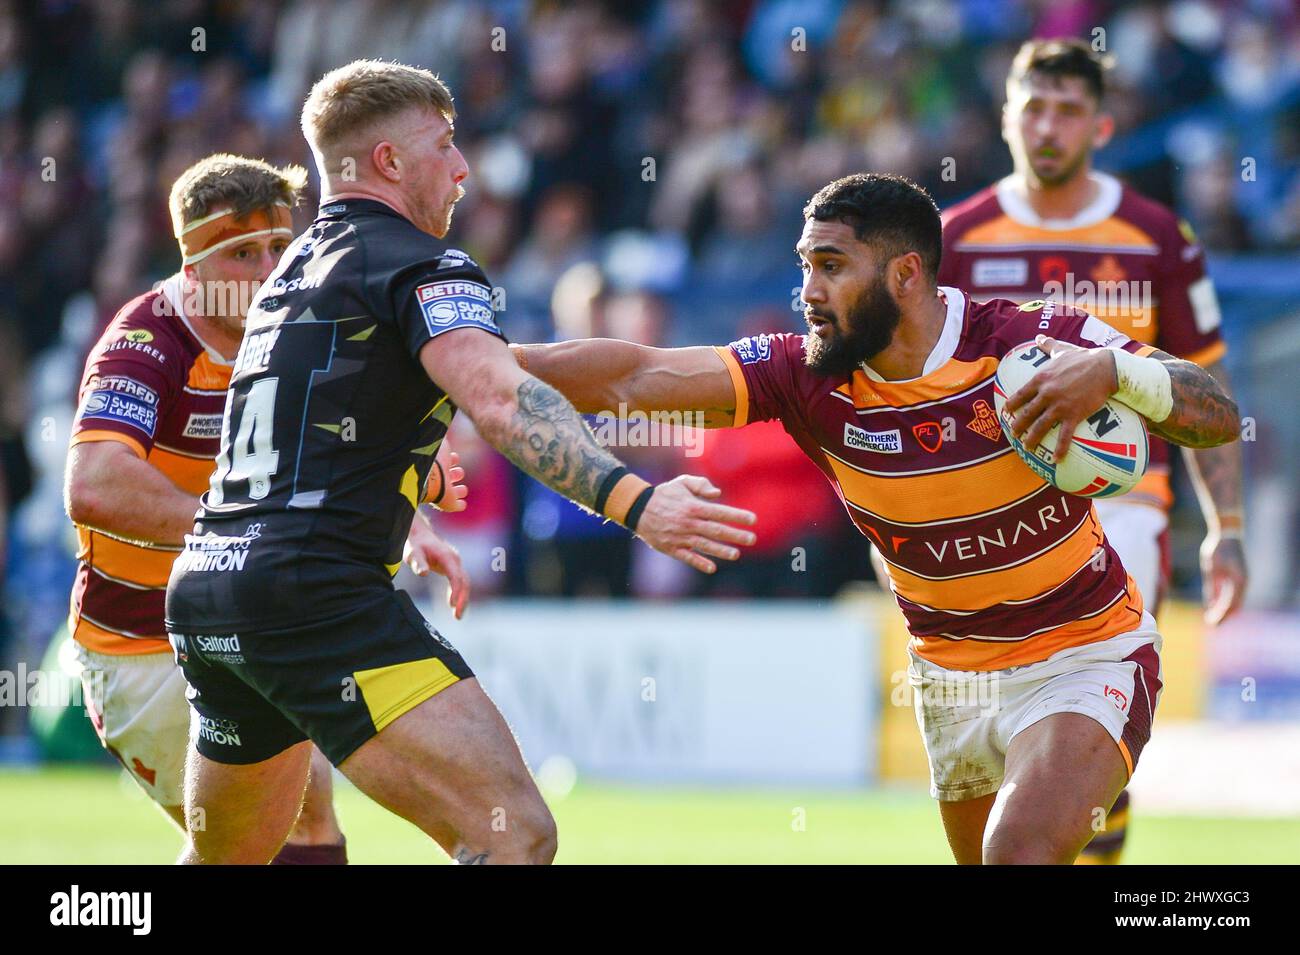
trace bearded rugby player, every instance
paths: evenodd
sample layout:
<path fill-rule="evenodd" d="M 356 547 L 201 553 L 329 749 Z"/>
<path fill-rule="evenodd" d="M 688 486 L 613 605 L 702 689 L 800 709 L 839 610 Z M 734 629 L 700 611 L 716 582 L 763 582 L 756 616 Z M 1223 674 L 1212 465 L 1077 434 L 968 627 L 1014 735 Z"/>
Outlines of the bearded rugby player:
<path fill-rule="evenodd" d="M 1105 108 L 1107 60 L 1080 39 L 1031 40 L 1022 46 L 1007 77 L 1002 126 L 1014 163 L 1013 173 L 944 213 L 944 246 L 939 281 L 966 289 L 979 298 L 1005 298 L 1020 302 L 1044 298 L 1079 306 L 1134 339 L 1203 366 L 1228 391 L 1219 305 L 1202 250 L 1189 225 L 1172 211 L 1094 167 L 1093 154 L 1110 140 L 1115 123 Z M 1248 582 L 1243 540 L 1241 446 L 1235 443 L 1213 448 L 1182 450 L 1208 529 L 1200 552 L 1206 624 L 1216 626 L 1240 608 Z M 1148 611 L 1156 617 L 1168 578 L 1168 513 L 1172 503 L 1167 444 L 1156 437 L 1150 444 L 1151 462 L 1138 486 L 1124 495 L 1094 504 L 1108 538 L 1141 591 Z M 1079 861 L 1106 864 L 1118 863 L 1132 811 L 1126 790 Z"/>
<path fill-rule="evenodd" d="M 1013 431 L 1032 451 L 1058 422 L 1057 457 L 1063 456 L 1077 425 L 1113 395 L 1144 415 L 1152 432 L 1184 446 L 1205 447 L 1231 442 L 1240 434 L 1236 405 L 1206 371 L 1123 335 L 1086 313 L 1051 303 L 975 302 L 961 289 L 936 284 L 942 248 L 940 213 L 926 192 L 899 176 L 853 175 L 828 184 L 807 203 L 798 254 L 808 335 L 770 334 L 741 339 L 725 347 L 661 349 L 605 339 L 513 347 L 521 366 L 567 395 L 581 412 L 619 406 L 640 411 L 694 411 L 715 428 L 776 419 L 834 485 L 854 523 L 882 552 L 893 593 L 908 622 L 916 710 L 949 843 L 958 863 L 1071 863 L 1093 834 L 1092 822 L 1123 790 L 1146 743 L 1161 686 L 1158 635 L 1137 588 L 1106 541 L 1089 500 L 1061 492 L 1031 471 L 1015 454 L 994 414 L 993 380 L 1000 358 L 1021 342 L 1037 340 L 1054 357 L 1008 402 Z M 972 689 L 982 683 L 996 691 L 994 708 Z M 940 421 L 955 422 L 951 438 Z"/>

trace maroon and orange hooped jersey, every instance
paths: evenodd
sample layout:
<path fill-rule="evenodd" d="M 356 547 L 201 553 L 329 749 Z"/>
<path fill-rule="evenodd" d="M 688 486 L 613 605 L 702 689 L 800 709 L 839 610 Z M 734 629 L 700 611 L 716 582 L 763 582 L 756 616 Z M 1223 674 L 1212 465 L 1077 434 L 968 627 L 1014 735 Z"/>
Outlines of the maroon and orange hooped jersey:
<path fill-rule="evenodd" d="M 207 489 L 219 448 L 221 425 L 232 365 L 200 341 L 182 314 L 178 283 L 173 282 L 162 291 L 151 291 L 128 302 L 116 315 L 90 353 L 85 364 L 70 444 L 109 440 L 122 443 L 196 498 Z M 181 546 L 128 542 L 78 524 L 78 570 L 71 597 L 69 627 L 75 639 L 93 651 L 121 656 L 169 651 L 164 622 L 165 591 L 171 568 Z"/>
<path fill-rule="evenodd" d="M 916 653 L 944 667 L 967 670 L 999 669 L 1040 661 L 1060 650 L 1136 629 L 1143 610 L 1141 595 L 1105 538 L 1089 500 L 1067 494 L 1046 483 L 1018 458 L 993 417 L 993 379 L 1002 355 L 1039 334 L 1087 347 L 1117 347 L 1143 355 L 1153 351 L 1083 312 L 1042 302 L 1020 305 L 1004 300 L 975 304 L 956 288 L 940 288 L 947 300 L 946 325 L 919 379 L 889 382 L 864 367 L 848 378 L 817 375 L 804 364 L 805 337 L 783 333 L 750 337 L 718 349 L 731 375 L 737 399 L 735 425 L 776 418 L 835 487 L 855 525 L 876 545 L 888 567 L 891 587 L 908 623 Z"/>
<path fill-rule="evenodd" d="M 1204 366 L 1220 359 L 1227 349 L 1220 335 L 1220 312 L 1214 288 L 1206 273 L 1204 254 L 1189 225 L 1166 207 L 1135 192 L 1110 175 L 1094 172 L 1096 199 L 1070 220 L 1039 219 L 1010 176 L 944 212 L 940 284 L 961 287 L 978 300 L 1003 298 L 1018 302 L 1048 299 L 1082 308 L 1131 338 Z M 1168 507 L 1172 502 L 1168 473 L 1169 447 L 1164 441 L 1152 439 L 1150 465 L 1141 483 L 1123 500 Z"/>

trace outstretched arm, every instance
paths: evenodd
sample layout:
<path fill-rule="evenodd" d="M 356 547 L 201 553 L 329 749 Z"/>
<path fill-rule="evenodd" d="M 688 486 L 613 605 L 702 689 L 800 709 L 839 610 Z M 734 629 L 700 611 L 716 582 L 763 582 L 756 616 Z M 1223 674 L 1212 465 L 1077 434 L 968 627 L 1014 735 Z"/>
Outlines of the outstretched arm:
<path fill-rule="evenodd" d="M 520 368 L 501 339 L 471 328 L 446 333 L 428 342 L 418 354 L 427 373 L 474 422 L 482 436 L 524 472 L 586 508 L 626 524 L 651 546 L 709 574 L 717 567 L 708 557 L 733 560 L 740 556 L 737 547 L 754 543 L 754 534 L 729 525 L 751 525 L 755 520 L 753 513 L 712 502 L 721 494 L 704 478 L 684 475 L 654 488 L 627 472 L 621 462 L 599 444 L 572 404 L 559 391 Z"/>
<path fill-rule="evenodd" d="M 1113 395 L 1144 416 L 1152 433 L 1184 447 L 1210 448 L 1235 440 L 1241 432 L 1236 403 L 1205 369 L 1157 350 L 1144 358 L 1113 348 L 1084 348 L 1041 336 L 1037 344 L 1054 357 L 1026 385 L 1009 398 L 1005 410 L 1014 415 L 1012 430 L 1033 451 L 1055 424 L 1062 424 L 1055 455 L 1064 458 L 1077 425 Z"/>
<path fill-rule="evenodd" d="M 734 422 L 736 395 L 729 371 L 712 347 L 658 348 L 612 339 L 584 339 L 552 344 L 510 346 L 521 368 L 564 393 L 579 412 L 619 414 L 621 405 L 628 411 L 677 411 L 698 413 L 703 427 L 730 427 Z"/>

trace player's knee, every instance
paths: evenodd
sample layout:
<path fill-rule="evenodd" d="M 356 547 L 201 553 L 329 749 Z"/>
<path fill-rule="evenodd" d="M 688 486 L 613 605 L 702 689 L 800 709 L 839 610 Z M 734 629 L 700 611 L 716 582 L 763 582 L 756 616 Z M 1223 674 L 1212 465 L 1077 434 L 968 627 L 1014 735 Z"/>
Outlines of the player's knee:
<path fill-rule="evenodd" d="M 1005 831 L 998 834 L 997 842 L 986 844 L 983 848 L 983 864 L 988 865 L 1055 865 L 1070 864 L 1078 851 L 1059 843 L 1041 833 Z"/>
<path fill-rule="evenodd" d="M 558 847 L 558 833 L 555 821 L 549 810 L 543 804 L 541 812 L 530 813 L 520 834 L 522 854 L 529 864 L 548 865 L 554 860 Z"/>
<path fill-rule="evenodd" d="M 508 824 L 510 849 L 508 854 L 516 861 L 531 864 L 550 864 L 556 854 L 558 843 L 557 827 L 554 818 L 544 800 L 534 791 L 533 798 L 524 798 L 521 804 L 517 802 L 513 818 Z"/>

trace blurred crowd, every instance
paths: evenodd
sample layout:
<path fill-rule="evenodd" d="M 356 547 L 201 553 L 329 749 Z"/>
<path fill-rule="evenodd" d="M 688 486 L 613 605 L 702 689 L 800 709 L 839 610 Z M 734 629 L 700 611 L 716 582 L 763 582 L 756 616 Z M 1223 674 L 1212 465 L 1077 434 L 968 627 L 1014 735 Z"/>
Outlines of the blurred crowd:
<path fill-rule="evenodd" d="M 85 352 L 118 307 L 178 267 L 165 202 L 170 183 L 185 166 L 216 150 L 312 165 L 296 121 L 304 93 L 322 72 L 360 56 L 393 59 L 438 71 L 456 96 L 458 139 L 472 170 L 452 235 L 507 292 L 503 327 L 516 342 L 598 334 L 658 344 L 719 343 L 756 330 L 797 330 L 795 243 L 803 201 L 830 178 L 863 168 L 908 174 L 947 206 L 1011 170 L 998 125 L 1005 73 L 1016 48 L 1028 36 L 1081 35 L 1115 56 L 1111 102 L 1119 131 L 1101 163 L 1188 217 L 1213 254 L 1300 248 L 1300 9 L 1290 0 L 873 0 L 657 0 L 560 3 L 471 0 L 0 0 L 0 464 L 11 504 L 10 596 L 42 625 L 65 614 L 67 575 L 46 607 L 33 589 L 61 567 L 49 544 L 67 539 L 57 491 L 73 396 Z M 445 523 L 470 561 L 478 592 L 673 595 L 707 587 L 712 593 L 822 595 L 868 573 L 865 548 L 853 542 L 830 488 L 788 442 L 761 428 L 709 436 L 697 461 L 678 448 L 641 448 L 629 454 L 647 474 L 689 470 L 714 476 L 735 503 L 763 508 L 763 536 L 754 560 L 702 584 L 517 475 L 461 426 L 453 437 L 468 460 L 473 508 Z M 317 204 L 309 194 L 295 218 L 305 228 Z"/>

